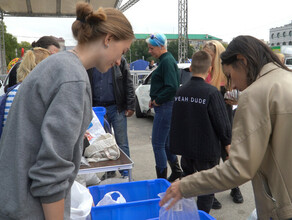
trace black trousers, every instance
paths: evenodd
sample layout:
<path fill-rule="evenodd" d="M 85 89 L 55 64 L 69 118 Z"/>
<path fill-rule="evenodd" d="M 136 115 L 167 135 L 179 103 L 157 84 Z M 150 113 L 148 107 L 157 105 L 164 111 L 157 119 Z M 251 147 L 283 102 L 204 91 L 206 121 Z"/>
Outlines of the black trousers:
<path fill-rule="evenodd" d="M 181 158 L 181 166 L 185 176 L 190 175 L 196 172 L 209 169 L 219 164 L 219 157 L 217 160 L 211 161 L 204 161 L 193 159 L 187 158 L 183 156 Z M 213 204 L 214 194 L 210 194 L 208 195 L 198 196 L 197 203 L 198 209 L 207 212 L 205 213 L 209 213 Z"/>

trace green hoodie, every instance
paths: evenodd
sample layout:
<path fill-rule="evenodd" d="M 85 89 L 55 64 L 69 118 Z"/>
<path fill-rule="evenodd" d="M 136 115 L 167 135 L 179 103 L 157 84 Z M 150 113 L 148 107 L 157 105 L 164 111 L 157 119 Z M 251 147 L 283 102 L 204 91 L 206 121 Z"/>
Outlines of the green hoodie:
<path fill-rule="evenodd" d="M 151 81 L 151 85 L 150 94 L 151 100 L 156 102 L 156 103 L 160 105 L 164 103 L 169 101 L 173 101 L 177 90 L 179 87 L 179 76 L 178 67 L 176 62 L 173 56 L 168 52 L 166 52 L 159 57 L 160 61 L 158 67 L 153 71 Z"/>

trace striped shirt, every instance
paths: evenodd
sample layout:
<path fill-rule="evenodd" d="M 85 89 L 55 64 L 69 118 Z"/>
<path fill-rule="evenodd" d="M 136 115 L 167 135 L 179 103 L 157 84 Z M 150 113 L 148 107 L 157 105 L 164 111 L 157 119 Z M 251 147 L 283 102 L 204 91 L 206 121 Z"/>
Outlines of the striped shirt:
<path fill-rule="evenodd" d="M 19 85 L 14 88 L 14 89 L 9 92 L 6 100 L 4 115 L 4 119 L 3 122 L 2 127 L 4 127 L 7 119 L 8 115 L 10 109 L 15 96 L 19 88 L 20 84 Z"/>

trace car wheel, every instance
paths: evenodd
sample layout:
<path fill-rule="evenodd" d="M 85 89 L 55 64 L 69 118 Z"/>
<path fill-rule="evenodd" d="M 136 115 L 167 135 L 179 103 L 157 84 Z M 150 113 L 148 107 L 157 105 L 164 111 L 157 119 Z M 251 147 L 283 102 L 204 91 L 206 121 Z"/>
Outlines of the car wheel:
<path fill-rule="evenodd" d="M 138 100 L 137 96 L 136 98 L 135 96 L 135 109 L 136 117 L 139 118 L 143 118 L 145 116 L 141 111 L 140 106 Z"/>

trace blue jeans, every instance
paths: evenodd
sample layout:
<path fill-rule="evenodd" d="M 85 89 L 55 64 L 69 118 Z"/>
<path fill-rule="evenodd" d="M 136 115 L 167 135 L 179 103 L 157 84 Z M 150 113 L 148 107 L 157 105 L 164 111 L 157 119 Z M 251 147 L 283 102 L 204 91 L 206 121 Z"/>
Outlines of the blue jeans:
<path fill-rule="evenodd" d="M 109 123 L 113 128 L 114 129 L 114 133 L 117 144 L 124 152 L 126 154 L 130 157 L 129 147 L 128 143 L 127 128 L 127 119 L 125 115 L 125 111 L 120 112 L 119 113 L 116 105 L 113 105 L 106 107 L 106 113 L 107 119 Z"/>
<path fill-rule="evenodd" d="M 153 123 L 152 138 L 152 143 L 155 157 L 156 165 L 160 171 L 161 173 L 167 166 L 167 160 L 171 162 L 175 162 L 177 157 L 176 156 L 176 155 L 170 153 L 169 148 L 169 134 L 170 130 L 172 113 L 173 101 L 168 102 L 164 103 L 160 106 L 156 107 L 154 107 L 155 114 Z"/>

